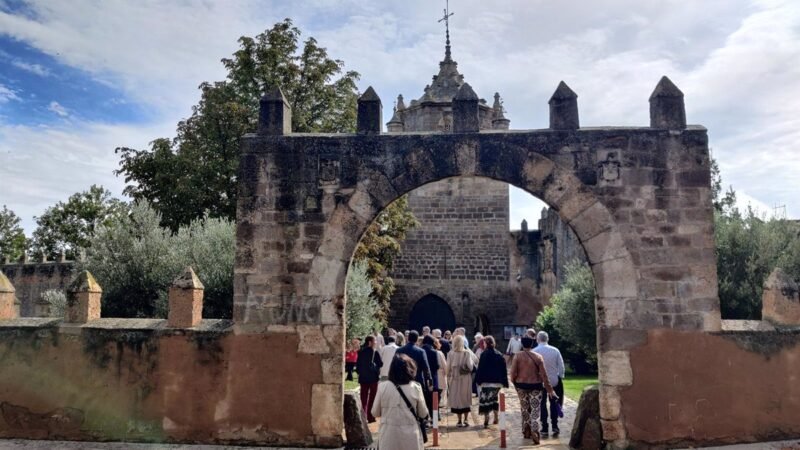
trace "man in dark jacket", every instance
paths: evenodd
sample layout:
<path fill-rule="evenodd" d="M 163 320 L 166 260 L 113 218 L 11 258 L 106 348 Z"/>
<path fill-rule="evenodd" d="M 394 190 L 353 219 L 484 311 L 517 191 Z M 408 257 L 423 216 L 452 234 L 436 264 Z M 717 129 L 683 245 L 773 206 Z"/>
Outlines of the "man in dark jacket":
<path fill-rule="evenodd" d="M 374 336 L 367 336 L 365 340 L 364 345 L 358 353 L 356 365 L 358 374 L 358 381 L 360 385 L 360 395 L 362 404 L 370 423 L 377 421 L 372 415 L 371 411 L 377 392 L 378 384 L 380 377 L 380 369 L 383 363 L 381 357 L 375 349 L 376 343 Z"/>
<path fill-rule="evenodd" d="M 423 389 L 423 392 L 429 391 L 433 388 L 431 371 L 428 359 L 425 351 L 417 346 L 416 344 L 419 338 L 419 333 L 413 330 L 409 332 L 407 344 L 397 350 L 395 354 L 405 354 L 414 360 L 417 366 L 417 374 L 415 380 L 420 383 Z"/>
<path fill-rule="evenodd" d="M 426 335 L 423 339 L 422 349 L 425 353 L 429 366 L 431 372 L 433 389 L 431 390 L 424 390 L 425 401 L 429 411 L 433 412 L 433 392 L 439 390 L 439 381 L 438 379 L 439 363 L 437 351 L 434 347 L 434 337 L 431 335 Z"/>

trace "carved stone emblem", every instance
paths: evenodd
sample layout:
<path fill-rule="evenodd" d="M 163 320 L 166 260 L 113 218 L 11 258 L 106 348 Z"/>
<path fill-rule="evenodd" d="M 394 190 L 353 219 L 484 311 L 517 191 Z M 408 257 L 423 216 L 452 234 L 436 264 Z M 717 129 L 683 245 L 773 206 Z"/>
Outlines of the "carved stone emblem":
<path fill-rule="evenodd" d="M 619 160 L 619 155 L 617 151 L 610 151 L 605 154 L 605 158 L 600 160 L 598 164 L 598 180 L 601 186 L 615 186 L 620 184 L 621 180 L 620 174 L 621 164 Z"/>
<path fill-rule="evenodd" d="M 327 157 L 320 157 L 319 164 L 319 186 L 327 193 L 333 193 L 338 189 L 340 182 L 340 163 L 338 159 Z"/>

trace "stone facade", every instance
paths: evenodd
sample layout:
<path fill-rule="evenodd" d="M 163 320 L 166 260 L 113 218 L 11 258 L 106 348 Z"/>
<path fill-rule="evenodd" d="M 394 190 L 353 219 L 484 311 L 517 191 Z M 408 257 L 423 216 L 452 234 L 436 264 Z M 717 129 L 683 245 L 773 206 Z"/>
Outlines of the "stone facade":
<path fill-rule="evenodd" d="M 770 275 L 765 282 L 762 297 L 762 319 L 775 325 L 782 326 L 800 326 L 800 290 L 796 282 L 781 269 L 777 267 Z"/>
<path fill-rule="evenodd" d="M 398 288 L 391 300 L 390 328 L 405 329 L 420 326 L 413 323 L 412 311 L 424 305 L 426 298 L 434 296 L 449 304 L 456 326 L 465 326 L 470 332 L 479 331 L 493 334 L 502 341 L 504 325 L 530 325 L 535 319 L 535 315 L 546 304 L 559 281 L 546 272 L 558 270 L 552 258 L 544 259 L 551 265 L 538 265 L 542 255 L 559 251 L 573 253 L 582 252 L 576 239 L 555 239 L 551 234 L 562 236 L 567 228 L 556 214 L 549 214 L 548 239 L 540 240 L 541 233 L 521 238 L 519 233 L 509 233 L 509 192 L 507 183 L 479 177 L 459 177 L 447 179 L 422 186 L 408 193 L 408 207 L 420 223 L 402 244 L 402 251 L 392 274 Z M 454 99 L 464 87 L 470 98 L 477 98 L 458 70 L 448 45 L 437 75 L 433 76 L 432 84 L 425 87 L 423 96 L 406 106 L 402 94 L 398 98 L 392 118 L 387 124 L 389 132 L 450 132 L 452 127 Z M 507 130 L 511 122 L 505 117 L 499 93 L 495 93 L 493 106 L 489 107 L 484 100 L 478 100 L 478 129 L 483 130 Z M 545 244 L 560 243 L 558 248 L 539 248 L 540 242 Z M 445 323 L 434 317 L 431 322 Z"/>

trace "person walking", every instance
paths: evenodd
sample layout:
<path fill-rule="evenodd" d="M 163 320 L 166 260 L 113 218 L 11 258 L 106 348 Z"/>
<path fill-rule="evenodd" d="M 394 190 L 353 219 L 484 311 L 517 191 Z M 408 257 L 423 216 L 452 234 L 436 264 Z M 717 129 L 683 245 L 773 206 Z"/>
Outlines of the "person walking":
<path fill-rule="evenodd" d="M 444 338 L 440 329 L 433 329 L 432 332 L 433 336 L 437 339 L 440 346 L 440 350 L 445 354 L 445 358 L 451 349 L 451 345 L 449 339 Z"/>
<path fill-rule="evenodd" d="M 421 386 L 414 381 L 417 375 L 417 367 L 415 362 L 405 354 L 397 354 L 390 362 L 388 380 L 380 382 L 375 400 L 370 412 L 372 416 L 381 418 L 379 429 L 378 448 L 382 450 L 422 450 L 424 442 L 418 420 L 427 418 L 429 413 L 425 405 L 423 392 Z"/>
<path fill-rule="evenodd" d="M 398 348 L 403 346 L 405 343 L 405 335 L 402 333 L 397 333 L 395 336 L 396 341 L 395 343 L 398 347 Z"/>
<path fill-rule="evenodd" d="M 458 419 L 457 427 L 467 427 L 469 414 L 471 410 L 472 398 L 472 372 L 476 365 L 474 354 L 468 349 L 466 339 L 463 335 L 454 335 L 452 349 L 447 359 L 448 375 L 448 403 L 452 413 L 456 414 Z"/>
<path fill-rule="evenodd" d="M 487 336 L 482 339 L 486 348 L 481 354 L 475 378 L 475 380 L 479 388 L 479 414 L 484 415 L 484 428 L 488 428 L 489 424 L 489 416 L 492 412 L 494 416 L 493 424 L 498 424 L 499 398 L 499 392 L 504 387 L 508 388 L 508 380 L 506 363 L 502 353 L 495 349 L 496 343 L 493 336 Z"/>
<path fill-rule="evenodd" d="M 376 396 L 382 363 L 381 357 L 375 349 L 376 343 L 374 336 L 369 335 L 365 339 L 363 348 L 359 351 L 356 365 L 358 373 L 358 381 L 360 385 L 360 399 L 364 410 L 370 423 L 375 422 L 375 418 L 371 413 L 371 409 Z"/>
<path fill-rule="evenodd" d="M 540 331 L 537 335 L 537 346 L 533 351 L 542 356 L 545 368 L 548 376 L 548 380 L 558 397 L 556 401 L 549 399 L 549 412 L 548 409 L 548 396 L 542 396 L 540 408 L 541 431 L 542 437 L 547 437 L 549 433 L 548 426 L 548 411 L 551 425 L 552 423 L 552 434 L 554 437 L 560 435 L 560 430 L 558 426 L 558 413 L 563 404 L 564 388 L 563 383 L 563 379 L 565 375 L 565 368 L 562 356 L 558 348 L 549 345 L 549 335 L 544 331 Z"/>
<path fill-rule="evenodd" d="M 417 331 L 411 330 L 408 334 L 407 343 L 396 350 L 396 354 L 404 354 L 410 357 L 415 363 L 417 368 L 416 375 L 416 380 L 424 390 L 428 390 L 432 389 L 432 376 L 428 359 L 425 351 L 416 344 L 420 337 Z"/>
<path fill-rule="evenodd" d="M 434 343 L 434 347 L 437 351 L 437 357 L 439 366 L 438 381 L 439 383 L 437 391 L 439 394 L 439 402 L 440 408 L 445 403 L 445 399 L 443 395 L 447 393 L 447 379 L 448 373 L 447 358 L 442 350 L 441 341 L 435 338 Z"/>
<path fill-rule="evenodd" d="M 511 380 L 514 384 L 519 398 L 522 419 L 523 435 L 524 439 L 532 439 L 534 444 L 539 444 L 541 439 L 539 424 L 541 398 L 544 390 L 552 399 L 556 399 L 556 395 L 549 381 L 542 356 L 532 351 L 533 341 L 530 337 L 526 336 L 521 339 L 523 350 L 515 355 L 512 362 L 510 374 Z"/>
<path fill-rule="evenodd" d="M 439 389 L 439 384 L 438 378 L 439 370 L 439 364 L 438 353 L 434 346 L 435 338 L 430 334 L 428 334 L 423 337 L 422 344 L 422 348 L 425 353 L 429 366 L 431 374 L 431 388 L 422 390 L 424 391 L 426 404 L 429 411 L 433 411 L 432 403 L 433 399 L 433 392 Z"/>
<path fill-rule="evenodd" d="M 384 363 L 380 371 L 380 380 L 383 381 L 387 380 L 390 368 L 389 362 L 391 362 L 395 355 L 396 351 L 399 347 L 395 342 L 395 336 L 390 335 L 386 339 L 386 345 L 380 349 L 378 353 Z"/>

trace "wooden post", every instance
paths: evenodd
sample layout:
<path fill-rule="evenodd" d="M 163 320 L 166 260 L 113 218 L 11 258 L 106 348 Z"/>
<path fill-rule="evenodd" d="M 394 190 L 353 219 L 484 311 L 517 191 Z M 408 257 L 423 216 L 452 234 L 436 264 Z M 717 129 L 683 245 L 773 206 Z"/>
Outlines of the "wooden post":
<path fill-rule="evenodd" d="M 506 424 L 505 403 L 505 394 L 502 392 L 500 392 L 499 397 L 499 413 L 500 443 L 500 448 L 507 448 Z"/>
<path fill-rule="evenodd" d="M 439 447 L 439 393 L 435 391 L 433 392 L 432 407 L 433 411 L 432 412 L 433 431 L 432 432 L 432 447 Z"/>

